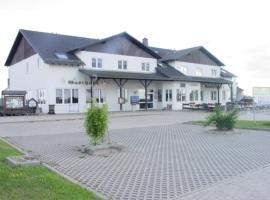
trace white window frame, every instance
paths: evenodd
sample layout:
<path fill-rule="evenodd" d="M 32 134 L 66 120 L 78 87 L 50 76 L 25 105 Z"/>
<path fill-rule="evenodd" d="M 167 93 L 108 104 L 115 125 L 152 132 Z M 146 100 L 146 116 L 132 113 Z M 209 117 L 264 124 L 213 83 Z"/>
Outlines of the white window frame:
<path fill-rule="evenodd" d="M 211 70 L 212 76 L 217 77 L 217 70 L 215 69 L 213 69 Z"/>
<path fill-rule="evenodd" d="M 93 68 L 97 68 L 97 59 L 96 58 L 92 58 L 91 61 L 91 67 Z"/>
<path fill-rule="evenodd" d="M 211 93 L 211 100 L 213 101 L 217 100 L 217 91 L 216 90 L 212 90 Z"/>
<path fill-rule="evenodd" d="M 127 60 L 118 60 L 117 64 L 118 66 L 118 70 L 127 70 L 128 68 L 128 64 Z"/>
<path fill-rule="evenodd" d="M 79 89 L 77 88 L 56 88 L 55 91 L 55 104 L 58 105 L 66 105 L 75 104 L 79 104 Z M 57 95 L 56 97 L 56 92 L 57 90 L 61 90 L 61 92 L 62 96 L 61 94 L 62 103 L 57 103 L 56 101 Z M 70 103 L 65 103 L 65 89 L 66 91 L 69 90 L 70 94 Z M 76 103 L 73 102 L 73 91 L 76 90 L 78 91 L 78 102 Z"/>
<path fill-rule="evenodd" d="M 102 67 L 103 63 L 103 62 L 101 58 L 97 58 L 97 68 L 102 68 L 103 66 Z"/>
<path fill-rule="evenodd" d="M 173 94 L 172 93 L 172 89 L 166 89 L 165 92 L 165 101 L 168 102 L 172 102 L 172 98 Z"/>

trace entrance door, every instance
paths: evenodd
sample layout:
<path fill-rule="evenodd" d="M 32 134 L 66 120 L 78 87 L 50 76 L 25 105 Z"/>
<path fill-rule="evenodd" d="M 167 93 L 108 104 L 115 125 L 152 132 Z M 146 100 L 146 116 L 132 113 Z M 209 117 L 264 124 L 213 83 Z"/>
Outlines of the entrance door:
<path fill-rule="evenodd" d="M 145 109 L 145 90 L 143 89 L 139 89 L 141 90 L 138 90 L 140 101 L 139 100 L 139 105 L 140 109 Z M 153 109 L 153 104 L 154 90 L 149 90 L 147 95 L 148 105 L 148 109 Z"/>

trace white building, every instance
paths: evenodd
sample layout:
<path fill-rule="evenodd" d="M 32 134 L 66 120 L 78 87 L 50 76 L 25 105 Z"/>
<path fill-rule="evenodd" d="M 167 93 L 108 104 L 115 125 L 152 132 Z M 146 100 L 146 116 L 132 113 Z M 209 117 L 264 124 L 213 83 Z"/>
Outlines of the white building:
<path fill-rule="evenodd" d="M 222 68 L 225 65 L 203 47 L 197 47 L 178 51 L 153 47 L 149 47 L 147 39 L 142 43 L 125 32 L 101 40 L 24 30 L 20 30 L 16 38 L 5 64 L 9 70 L 8 90 L 26 90 L 28 99 L 33 98 L 37 99 L 44 113 L 48 113 L 48 105 L 55 105 L 55 113 L 66 113 L 83 112 L 88 108 L 91 97 L 99 104 L 107 104 L 110 111 L 126 111 L 146 109 L 164 109 L 181 110 L 185 106 L 197 107 L 217 103 L 223 104 L 233 100 L 234 90 L 236 86 L 235 76 Z M 139 104 L 131 105 L 131 99 L 136 100 L 139 96 Z"/>

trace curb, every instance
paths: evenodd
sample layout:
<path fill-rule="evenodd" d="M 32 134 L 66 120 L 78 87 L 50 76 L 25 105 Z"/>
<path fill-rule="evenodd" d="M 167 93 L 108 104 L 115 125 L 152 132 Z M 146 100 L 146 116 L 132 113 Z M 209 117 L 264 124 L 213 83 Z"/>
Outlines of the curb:
<path fill-rule="evenodd" d="M 270 132 L 270 128 L 252 128 L 246 127 L 236 126 L 235 129 L 240 129 L 249 130 L 262 131 L 266 131 Z M 204 126 L 196 123 L 190 122 L 183 122 L 182 124 L 188 125 L 199 126 L 203 127 Z"/>
<path fill-rule="evenodd" d="M 89 188 L 78 181 L 70 177 L 55 169 L 47 164 L 43 162 L 41 162 L 41 165 L 45 167 L 50 171 L 57 174 L 58 175 L 62 177 L 66 180 L 74 184 L 76 184 L 85 189 L 93 193 L 97 196 L 103 199 L 106 199 L 106 197 L 99 193 Z M 12 147 L 25 155 L 27 155 L 29 154 L 22 149 L 16 146 L 2 137 L 0 137 L 0 141 L 1 140 Z"/>

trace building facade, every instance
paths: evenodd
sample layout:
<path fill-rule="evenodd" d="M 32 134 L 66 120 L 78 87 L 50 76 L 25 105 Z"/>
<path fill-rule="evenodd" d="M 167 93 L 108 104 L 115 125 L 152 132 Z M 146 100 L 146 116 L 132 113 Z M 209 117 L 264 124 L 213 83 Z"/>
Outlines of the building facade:
<path fill-rule="evenodd" d="M 130 111 L 150 109 L 166 109 L 179 110 L 183 109 L 183 105 L 222 104 L 233 101 L 237 77 L 224 69 L 224 64 L 202 46 L 178 51 L 148 46 L 148 41 L 141 42 L 125 32 L 101 40 L 24 30 L 20 30 L 16 38 L 5 64 L 9 68 L 8 90 L 26 90 L 28 99 L 33 98 L 37 100 L 43 112 L 47 114 L 49 105 L 55 105 L 55 113 L 69 113 L 84 112 L 90 105 L 92 98 L 98 105 L 107 104 L 110 111 Z"/>

